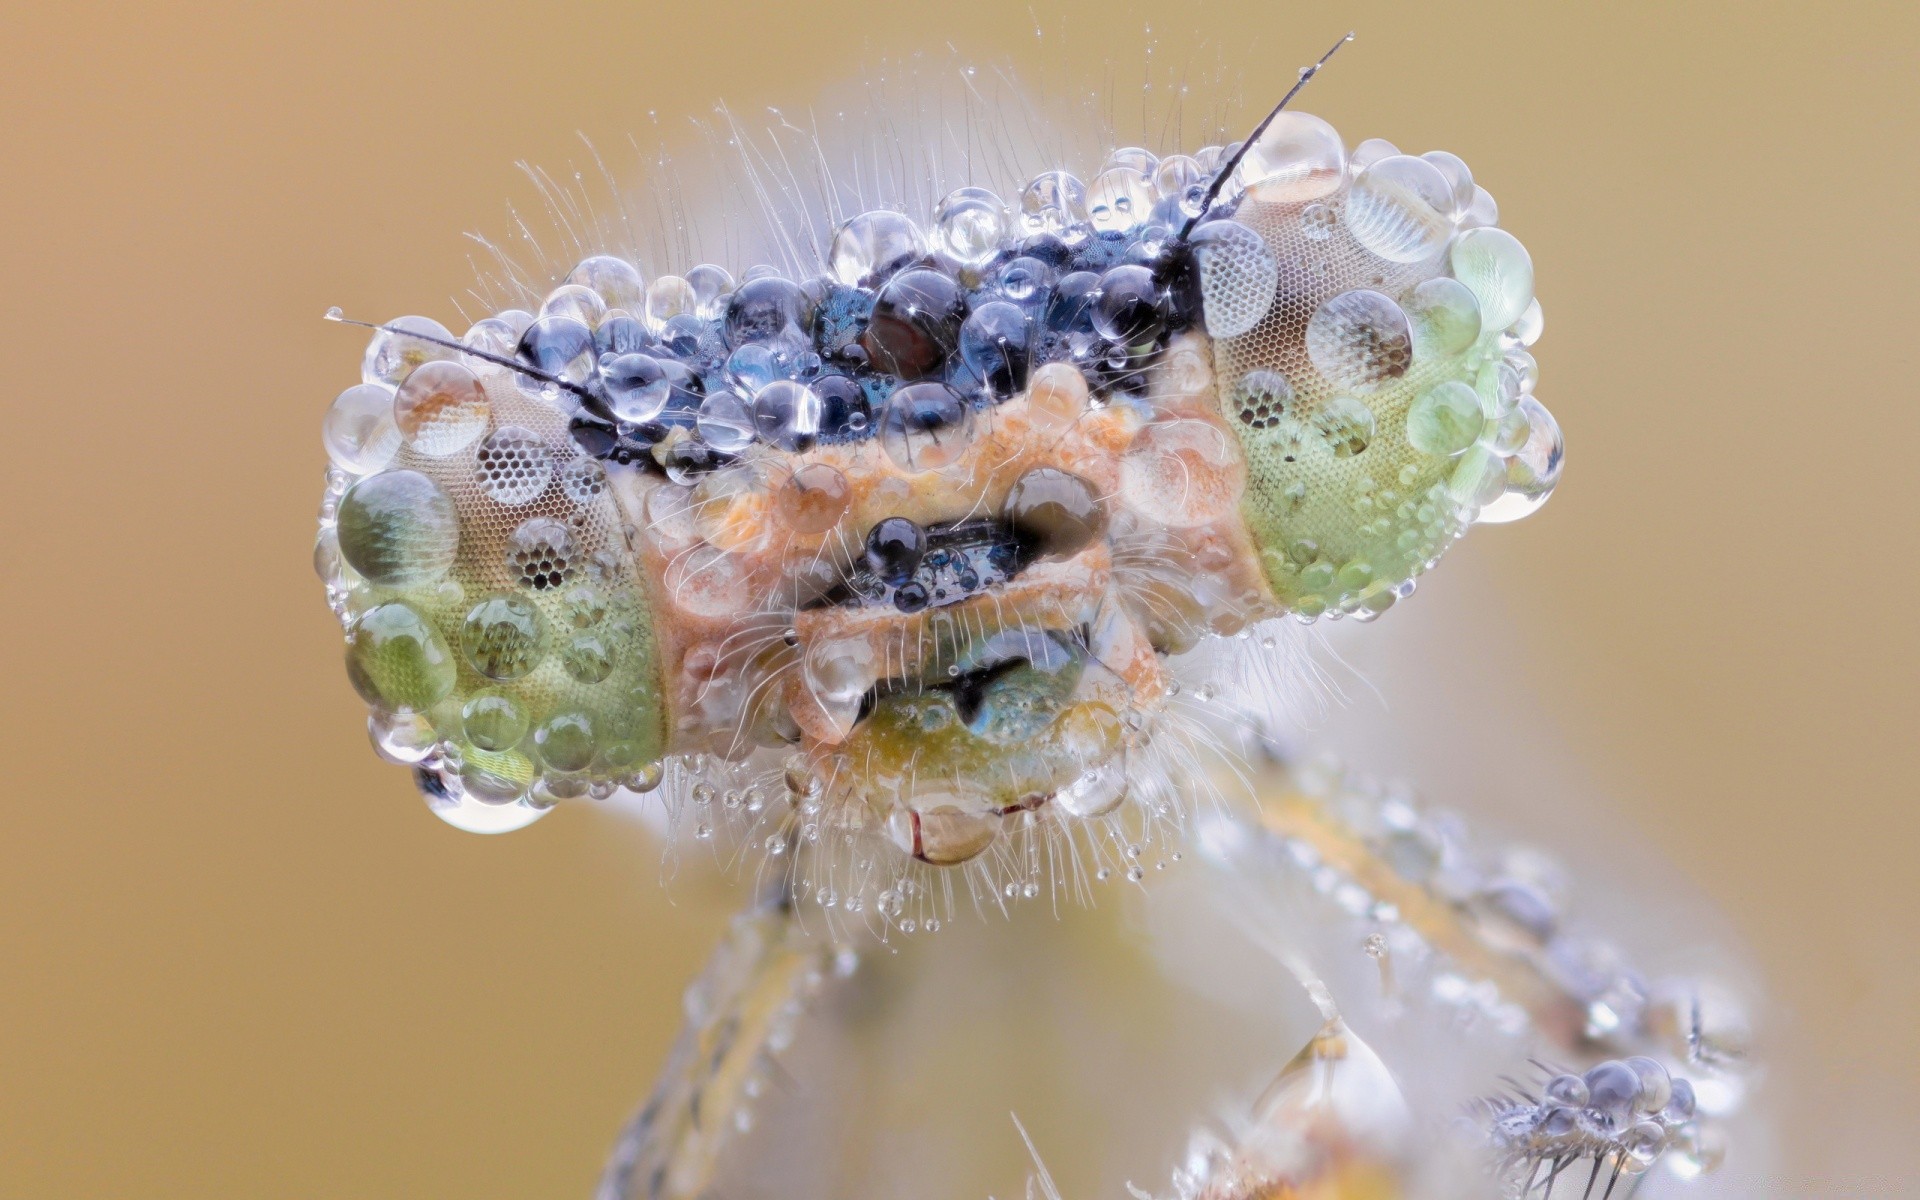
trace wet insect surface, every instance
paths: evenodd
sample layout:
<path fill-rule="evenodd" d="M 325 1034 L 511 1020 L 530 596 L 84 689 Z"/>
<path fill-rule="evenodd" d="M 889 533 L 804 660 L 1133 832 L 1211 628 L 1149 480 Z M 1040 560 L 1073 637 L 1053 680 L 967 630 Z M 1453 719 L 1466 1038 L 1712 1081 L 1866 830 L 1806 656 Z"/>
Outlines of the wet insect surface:
<path fill-rule="evenodd" d="M 1470 527 L 1529 515 L 1554 491 L 1565 451 L 1558 424 L 1536 396 L 1541 315 L 1529 256 L 1459 157 L 1359 142 L 1283 103 L 1243 141 L 1167 154 L 1119 147 L 1083 179 L 1054 167 L 991 189 L 969 180 L 920 210 L 862 204 L 787 246 L 786 265 L 686 262 L 650 276 L 627 256 L 591 252 L 524 302 L 480 317 L 461 336 L 423 316 L 380 324 L 324 428 L 332 463 L 316 558 L 381 755 L 410 767 L 433 811 L 479 833 L 517 829 L 562 802 L 643 793 L 739 851 L 767 886 L 771 907 L 739 928 L 704 988 L 724 995 L 621 1148 L 604 1195 L 680 1194 L 670 1170 L 717 1159 L 717 1140 L 674 1123 L 713 1088 L 746 1086 L 726 1058 L 734 1037 L 757 1056 L 823 980 L 822 950 L 789 928 L 799 912 L 888 938 L 938 930 L 956 906 L 1075 894 L 1175 858 L 1218 813 L 1218 782 L 1300 625 L 1387 613 Z M 1524 879 L 1459 875 L 1452 830 L 1397 808 L 1359 824 L 1325 798 L 1260 806 L 1245 828 L 1284 867 L 1336 872 L 1360 909 L 1414 930 L 1415 943 L 1368 937 L 1368 958 L 1418 964 L 1429 996 L 1455 986 L 1516 1028 L 1580 1029 L 1554 1043 L 1591 1065 L 1522 1082 L 1472 1110 L 1508 1195 L 1549 1193 L 1585 1163 L 1609 1191 L 1677 1146 L 1704 1164 L 1690 1083 L 1639 1051 L 1653 1037 L 1645 988 L 1558 939 L 1554 903 Z M 1325 1150 L 1306 1164 L 1242 1139 L 1190 1174 L 1182 1196 L 1258 1196 L 1317 1172 L 1358 1196 L 1399 1159 L 1362 1136 L 1347 1147 L 1302 1115 L 1328 1083 L 1377 1093 L 1376 1059 L 1328 1000 L 1324 1027 L 1260 1107 L 1259 1129 L 1290 1130 Z M 1508 989 L 1505 1005 L 1430 963 L 1434 947 Z M 1222 851 L 1222 871 L 1255 870 Z"/>

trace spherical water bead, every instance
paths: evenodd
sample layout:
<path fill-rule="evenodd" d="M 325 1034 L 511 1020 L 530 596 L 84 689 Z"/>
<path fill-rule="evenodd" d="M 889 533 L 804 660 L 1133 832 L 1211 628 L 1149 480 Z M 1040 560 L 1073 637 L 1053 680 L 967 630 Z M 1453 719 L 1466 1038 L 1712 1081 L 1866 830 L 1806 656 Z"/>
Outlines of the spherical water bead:
<path fill-rule="evenodd" d="M 1042 467 L 1024 473 L 1009 490 L 1003 515 L 1023 539 L 1030 539 L 1041 557 L 1069 558 L 1094 540 L 1105 526 L 1105 515 L 1096 489 L 1085 480 L 1064 470 Z"/>
<path fill-rule="evenodd" d="M 820 438 L 832 443 L 865 437 L 871 426 L 871 410 L 865 392 L 855 380 L 845 374 L 825 373 L 815 378 L 810 384 L 821 403 Z"/>
<path fill-rule="evenodd" d="M 870 321 L 862 342 L 876 370 L 915 380 L 938 370 L 956 347 L 965 307 L 959 288 L 949 276 L 933 269 L 917 268 L 900 273 L 887 282 L 876 298 Z"/>
<path fill-rule="evenodd" d="M 823 533 L 835 526 L 844 515 L 851 501 L 851 484 L 839 469 L 824 463 L 814 463 L 803 466 L 794 472 L 773 491 L 773 505 L 776 518 L 794 532 L 805 534 Z"/>
<path fill-rule="evenodd" d="M 1359 143 L 1349 155 L 1348 169 L 1356 175 L 1367 166 L 1384 158 L 1399 155 L 1400 151 L 1396 145 L 1385 139 L 1377 138 L 1368 138 Z"/>
<path fill-rule="evenodd" d="M 1485 422 L 1478 394 L 1471 385 L 1455 380 L 1441 383 L 1427 390 L 1409 407 L 1406 420 L 1408 441 L 1417 451 L 1437 457 L 1449 457 L 1464 451 L 1478 439 Z"/>
<path fill-rule="evenodd" d="M 1529 347 L 1535 344 L 1544 331 L 1544 320 L 1540 303 L 1537 296 L 1522 314 L 1509 328 L 1508 332 L 1523 346 Z"/>
<path fill-rule="evenodd" d="M 1573 1108 L 1585 1108 L 1589 1102 L 1590 1096 L 1586 1082 L 1581 1076 L 1570 1074 L 1561 1074 L 1553 1077 L 1544 1085 L 1543 1096 L 1554 1103 Z"/>
<path fill-rule="evenodd" d="M 1697 1101 L 1693 1086 L 1689 1080 L 1675 1077 L 1670 1079 L 1670 1093 L 1668 1101 L 1662 1111 L 1662 1115 L 1671 1122 L 1683 1122 L 1692 1119 L 1696 1112 Z"/>
<path fill-rule="evenodd" d="M 543 317 L 564 317 L 577 320 L 591 328 L 596 328 L 606 316 L 607 304 L 598 293 L 591 288 L 575 284 L 565 284 L 551 291 L 543 300 L 539 315 Z"/>
<path fill-rule="evenodd" d="M 734 292 L 725 305 L 724 332 L 727 346 L 736 348 L 752 342 L 799 344 L 806 339 L 799 325 L 806 298 L 799 286 L 788 279 L 770 276 L 743 282 Z"/>
<path fill-rule="evenodd" d="M 1448 480 L 1448 492 L 1455 501 L 1476 510 L 1482 510 L 1503 494 L 1506 482 L 1506 462 L 1502 457 L 1484 445 L 1475 445 L 1458 457 Z"/>
<path fill-rule="evenodd" d="M 524 804 L 488 802 L 464 786 L 463 780 L 433 772 L 422 771 L 416 777 L 429 810 L 447 824 L 464 832 L 482 835 L 509 833 L 530 825 L 551 810 Z"/>
<path fill-rule="evenodd" d="M 729 388 L 707 395 L 701 404 L 696 419 L 696 428 L 702 440 L 717 451 L 733 453 L 743 450 L 753 442 L 757 431 L 757 422 L 751 403 L 743 396 Z"/>
<path fill-rule="evenodd" d="M 887 825 L 889 836 L 900 849 L 921 861 L 937 866 L 952 866 L 975 859 L 989 849 L 1000 833 L 1004 821 L 997 814 L 972 812 L 952 807 L 936 807 L 924 812 L 897 804 L 890 812 Z M 936 920 L 929 918 L 925 925 L 930 932 L 936 928 Z"/>
<path fill-rule="evenodd" d="M 1365 394 L 1406 372 L 1412 357 L 1412 332 L 1405 312 L 1387 296 L 1365 288 L 1336 294 L 1321 305 L 1309 321 L 1305 337 L 1308 354 L 1316 369 L 1333 385 Z"/>
<path fill-rule="evenodd" d="M 898 388 L 887 399 L 880 417 L 880 439 L 887 455 L 901 470 L 911 473 L 942 469 L 958 461 L 972 443 L 974 411 L 962 396 L 941 382 L 922 382 Z"/>
<path fill-rule="evenodd" d="M 1088 388 L 1084 375 L 1072 363 L 1055 362 L 1044 365 L 1033 373 L 1027 392 L 1027 408 L 1029 422 L 1035 430 L 1044 434 L 1057 434 L 1071 427 L 1083 416 L 1087 408 Z"/>
<path fill-rule="evenodd" d="M 977 270 L 991 261 L 1011 234 L 1012 216 L 1006 204 L 994 193 L 984 188 L 964 187 L 951 192 L 941 200 L 934 210 L 934 228 L 930 239 L 933 249 L 962 266 Z"/>
<path fill-rule="evenodd" d="M 1606 1061 L 1589 1070 L 1584 1076 L 1590 1095 L 1589 1105 L 1592 1110 L 1612 1116 L 1617 1120 L 1622 1119 L 1631 1112 L 1640 1091 L 1640 1080 L 1637 1074 L 1622 1061 Z"/>
<path fill-rule="evenodd" d="M 1617 1162 L 1623 1174 L 1636 1174 L 1646 1171 L 1666 1148 L 1669 1135 L 1665 1127 L 1655 1121 L 1643 1121 L 1635 1124 L 1620 1136 L 1622 1154 Z"/>
<path fill-rule="evenodd" d="M 651 353 L 657 350 L 657 342 L 647 331 L 643 322 L 627 310 L 615 309 L 608 312 L 595 329 L 594 334 L 596 356 L 603 361 L 622 355 L 634 353 Z"/>
<path fill-rule="evenodd" d="M 722 368 L 726 378 L 742 395 L 753 396 L 761 388 L 783 375 L 783 368 L 779 357 L 771 347 L 763 343 L 748 343 L 733 351 Z"/>
<path fill-rule="evenodd" d="M 391 587 L 415 587 L 438 581 L 451 567 L 458 551 L 459 523 L 453 502 L 433 480 L 417 471 L 391 469 L 356 482 L 342 497 L 337 514 L 337 533 L 341 555 L 349 566 L 373 583 Z"/>
<path fill-rule="evenodd" d="M 534 731 L 533 739 L 542 759 L 554 770 L 569 772 L 585 770 L 591 764 L 595 748 L 595 731 L 590 717 L 583 712 L 572 711 L 554 714 Z"/>
<path fill-rule="evenodd" d="M 570 677 L 583 684 L 600 683 L 610 675 L 615 664 L 615 651 L 607 639 L 596 633 L 582 633 L 571 638 L 561 650 L 561 662 Z"/>
<path fill-rule="evenodd" d="M 638 310 L 643 302 L 645 286 L 641 273 L 635 265 L 623 259 L 609 255 L 595 255 L 582 260 L 568 275 L 566 283 L 588 288 L 600 298 L 604 309 Z"/>
<path fill-rule="evenodd" d="M 1465 212 L 1471 206 L 1476 190 L 1471 171 L 1460 157 L 1445 151 L 1429 151 L 1419 157 L 1435 167 L 1447 181 L 1451 190 L 1451 215 L 1457 217 Z"/>
<path fill-rule="evenodd" d="M 529 727 L 528 712 L 519 701 L 501 692 L 485 691 L 476 694 L 463 705 L 462 712 L 462 725 L 466 738 L 474 745 L 484 750 L 499 751 L 512 748 L 524 737 Z"/>
<path fill-rule="evenodd" d="M 663 275 L 647 285 L 643 307 L 639 310 L 641 319 L 649 333 L 658 336 L 671 318 L 694 313 L 699 303 L 694 287 L 687 279 L 674 275 Z"/>
<path fill-rule="evenodd" d="M 1097 232 L 1122 234 L 1129 233 L 1144 223 L 1152 207 L 1153 199 L 1151 188 L 1145 175 L 1131 167 L 1117 166 L 1103 171 L 1094 179 L 1085 196 L 1089 221 Z"/>
<path fill-rule="evenodd" d="M 559 471 L 560 486 L 571 502 L 580 508 L 590 507 L 598 497 L 605 492 L 607 484 L 606 472 L 600 461 L 583 455 L 574 459 Z"/>
<path fill-rule="evenodd" d="M 376 707 L 420 712 L 428 709 L 452 692 L 457 673 L 453 656 L 443 637 L 420 612 L 402 601 L 375 605 L 356 621 L 347 639 L 347 664 L 350 680 L 363 699 Z"/>
<path fill-rule="evenodd" d="M 470 350 L 484 353 L 499 358 L 512 358 L 523 326 L 518 326 L 502 316 L 490 316 L 475 322 L 460 339 L 462 345 Z M 474 354 L 466 354 L 459 360 L 479 375 L 500 369 L 498 363 Z"/>
<path fill-rule="evenodd" d="M 1277 427 L 1288 414 L 1294 399 L 1294 392 L 1289 381 L 1283 373 L 1275 370 L 1256 369 L 1246 373 L 1232 391 L 1227 407 L 1241 422 L 1255 429 L 1271 429 Z"/>
<path fill-rule="evenodd" d="M 570 384 L 584 384 L 594 373 L 596 361 L 592 329 L 583 322 L 568 316 L 543 316 L 532 322 L 522 334 L 516 351 L 520 359 L 546 375 Z M 523 391 L 539 394 L 551 386 L 522 376 L 518 381 Z"/>
<path fill-rule="evenodd" d="M 1461 214 L 1458 221 L 1460 228 L 1465 229 L 1494 226 L 1498 224 L 1499 215 L 1498 206 L 1494 198 L 1485 188 L 1475 186 L 1473 200 L 1465 212 Z"/>
<path fill-rule="evenodd" d="M 1481 331 L 1481 317 L 1478 303 L 1471 290 L 1457 280 L 1443 276 L 1423 281 L 1411 291 L 1404 306 L 1412 328 L 1416 350 L 1421 354 L 1448 357 L 1461 353 L 1474 343 Z"/>
<path fill-rule="evenodd" d="M 1055 800 L 1061 809 L 1075 817 L 1092 818 L 1106 815 L 1117 810 L 1127 797 L 1127 782 L 1124 756 L 1092 765 L 1075 780 L 1056 794 Z"/>
<path fill-rule="evenodd" d="M 711 264 L 701 264 L 686 272 L 685 279 L 692 291 L 694 304 L 691 314 L 703 322 L 720 319 L 726 308 L 725 300 L 735 288 L 735 280 L 724 268 Z"/>
<path fill-rule="evenodd" d="M 534 764 L 527 756 L 516 750 L 502 751 L 485 751 L 476 747 L 464 751 L 461 767 L 461 785 L 467 797 L 486 805 L 511 806 L 515 809 L 526 809 L 527 805 L 517 803 L 525 797 L 536 773 Z"/>
<path fill-rule="evenodd" d="M 803 680 L 811 692 L 824 704 L 836 707 L 857 706 L 870 688 L 874 687 L 880 665 L 873 644 L 866 637 L 818 641 L 809 646 L 802 660 Z"/>
<path fill-rule="evenodd" d="M 460 633 L 461 649 L 468 662 L 482 675 L 492 680 L 507 681 L 523 677 L 537 666 L 543 656 L 545 626 L 538 607 L 524 597 L 502 592 L 487 596 L 469 610 L 462 622 Z"/>
<path fill-rule="evenodd" d="M 864 553 L 864 564 L 880 581 L 890 587 L 898 587 L 910 581 L 920 565 L 927 547 L 926 532 L 916 523 L 904 517 L 889 517 L 877 523 L 869 532 Z"/>
<path fill-rule="evenodd" d="M 1010 299 L 1023 305 L 1043 303 L 1056 275 L 1052 267 L 1037 258 L 1022 256 L 1013 259 L 1002 266 L 998 273 L 997 282 L 1000 291 Z"/>
<path fill-rule="evenodd" d="M 1160 161 L 1156 155 L 1142 147 L 1131 146 L 1114 149 L 1102 167 L 1102 170 L 1121 168 L 1133 170 L 1151 179 Z"/>
<path fill-rule="evenodd" d="M 1345 181 L 1346 152 L 1340 136 L 1329 123 L 1305 112 L 1281 111 L 1246 152 L 1235 172 L 1232 189 L 1245 189 L 1256 199 L 1268 202 L 1295 203 L 1323 198 L 1337 191 Z"/>
<path fill-rule="evenodd" d="M 403 441 L 420 454 L 442 458 L 465 448 L 484 432 L 491 417 L 491 403 L 473 371 L 458 362 L 441 360 L 423 364 L 403 381 L 393 399 L 393 421 Z"/>
<path fill-rule="evenodd" d="M 484 440 L 476 453 L 475 478 L 487 495 L 499 504 L 513 507 L 529 503 L 543 493 L 552 477 L 552 455 L 544 439 L 530 430 L 515 426 L 507 426 L 495 431 Z"/>
<path fill-rule="evenodd" d="M 1212 220 L 1196 227 L 1190 239 L 1198 266 L 1202 305 L 1201 320 L 1209 336 L 1217 338 L 1233 337 L 1250 331 L 1270 310 L 1279 282 L 1279 264 L 1265 240 L 1254 230 L 1233 220 Z"/>
<path fill-rule="evenodd" d="M 1355 180 L 1344 211 L 1345 223 L 1357 242 L 1377 256 L 1398 263 L 1418 263 L 1439 253 L 1453 233 L 1452 190 L 1445 176 L 1429 161 L 1411 156 L 1399 155 L 1378 160 L 1361 172 Z"/>
<path fill-rule="evenodd" d="M 1561 474 L 1565 449 L 1564 438 L 1554 418 L 1538 400 L 1528 396 L 1521 400 L 1516 412 L 1524 416 L 1527 429 L 1526 440 L 1506 463 L 1504 493 L 1482 505 L 1478 521 L 1491 524 L 1507 523 L 1529 515 L 1543 505 L 1551 495 Z"/>
<path fill-rule="evenodd" d="M 1313 417 L 1313 427 L 1337 458 L 1352 457 L 1364 453 L 1372 443 L 1376 430 L 1375 419 L 1371 410 L 1363 403 L 1351 397 L 1337 396 L 1324 403 Z"/>
<path fill-rule="evenodd" d="M 1034 178 L 1021 195 L 1022 226 L 1029 235 L 1043 233 L 1065 238 L 1082 236 L 1082 228 L 1088 221 L 1085 186 L 1076 178 L 1065 171 L 1049 171 Z"/>
<path fill-rule="evenodd" d="M 384 385 L 363 383 L 347 388 L 337 396 L 323 419 L 323 443 L 331 461 L 343 470 L 355 475 L 367 475 L 385 468 L 401 444 L 401 438 L 394 422 L 394 390 Z"/>
<path fill-rule="evenodd" d="M 601 381 L 609 408 L 618 420 L 635 424 L 641 424 L 654 420 L 664 408 L 672 393 L 672 382 L 660 361 L 647 353 L 622 354 L 601 362 Z"/>
<path fill-rule="evenodd" d="M 1032 323 L 1026 311 L 1014 303 L 996 300 L 983 304 L 967 316 L 958 333 L 958 351 L 963 361 L 978 376 L 991 396 L 1003 398 L 1016 394 L 1026 387 L 1030 363 Z"/>
<path fill-rule="evenodd" d="M 414 765 L 422 762 L 432 754 L 438 743 L 438 735 L 431 722 L 419 712 L 395 712 L 376 710 L 369 714 L 368 725 L 369 737 L 377 756 L 396 765 Z"/>
<path fill-rule="evenodd" d="M 1092 311 L 1094 328 L 1106 339 L 1128 346 L 1136 346 L 1155 339 L 1166 327 L 1167 301 L 1149 268 L 1127 263 L 1108 270 L 1100 278 L 1099 292 Z"/>
<path fill-rule="evenodd" d="M 851 287 L 876 288 L 897 271 L 925 256 L 927 250 L 925 238 L 916 224 L 903 214 L 886 210 L 874 210 L 852 217 L 837 230 L 828 249 L 828 272 L 842 284 Z"/>
<path fill-rule="evenodd" d="M 504 560 L 509 573 L 519 585 L 538 592 L 557 589 L 570 582 L 581 563 L 581 557 L 572 535 L 565 523 L 550 517 L 536 517 L 522 523 L 508 538 Z"/>
<path fill-rule="evenodd" d="M 407 376 L 426 362 L 457 359 L 460 351 L 407 334 L 416 333 L 448 341 L 453 341 L 450 331 L 438 322 L 419 316 L 403 316 L 387 323 L 390 328 L 374 331 L 364 356 L 362 368 L 363 382 L 397 387 Z"/>
<path fill-rule="evenodd" d="M 1640 1089 L 1636 1105 L 1640 1112 L 1655 1113 L 1665 1108 L 1673 1093 L 1671 1077 L 1663 1065 L 1654 1059 L 1644 1056 L 1633 1056 L 1624 1060 L 1625 1065 L 1632 1070 L 1639 1079 Z"/>
<path fill-rule="evenodd" d="M 1161 199 L 1183 200 L 1190 189 L 1205 182 L 1206 174 L 1195 159 L 1189 156 L 1175 154 L 1161 160 L 1150 175 L 1155 195 Z M 1183 215 L 1191 217 L 1193 213 L 1183 211 Z"/>
<path fill-rule="evenodd" d="M 1520 242 L 1506 231 L 1492 227 L 1467 229 L 1454 238 L 1450 251 L 1450 265 L 1453 276 L 1468 287 L 1479 301 L 1484 329 L 1505 330 L 1524 314 L 1533 300 L 1534 276 L 1530 257 Z"/>
<path fill-rule="evenodd" d="M 764 440 L 789 452 L 799 452 L 811 448 L 818 439 L 821 426 L 822 407 L 819 395 L 807 384 L 779 378 L 760 388 L 753 400 L 754 417 L 757 433 Z"/>

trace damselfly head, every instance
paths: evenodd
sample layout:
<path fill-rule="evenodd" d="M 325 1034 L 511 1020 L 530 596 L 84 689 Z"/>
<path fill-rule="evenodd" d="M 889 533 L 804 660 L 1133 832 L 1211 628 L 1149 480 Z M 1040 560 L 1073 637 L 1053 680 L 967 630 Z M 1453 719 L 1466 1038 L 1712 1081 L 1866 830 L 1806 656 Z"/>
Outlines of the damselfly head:
<path fill-rule="evenodd" d="M 910 857 L 942 866 L 979 858 L 1015 823 L 1103 821 L 1129 804 L 1178 805 L 1181 738 L 1194 719 L 1168 664 L 1200 643 L 1273 620 L 1379 616 L 1474 522 L 1511 520 L 1544 502 L 1561 470 L 1561 434 L 1533 393 L 1540 318 L 1530 260 L 1458 157 L 1346 142 L 1322 119 L 1289 110 L 1270 115 L 1247 142 L 1161 155 L 1125 146 L 1082 178 L 1052 169 L 998 191 L 968 181 L 923 213 L 871 207 L 818 232 L 814 269 L 688 265 L 650 279 L 625 257 L 588 256 L 538 302 L 486 316 L 460 337 L 420 316 L 377 327 L 361 373 L 326 418 L 331 475 L 317 555 L 383 755 L 418 767 L 436 809 L 472 829 L 520 825 L 562 798 L 655 788 L 669 771 L 700 802 L 702 764 L 745 763 L 785 785 L 727 792 L 777 854 L 810 838 L 885 838 Z"/>

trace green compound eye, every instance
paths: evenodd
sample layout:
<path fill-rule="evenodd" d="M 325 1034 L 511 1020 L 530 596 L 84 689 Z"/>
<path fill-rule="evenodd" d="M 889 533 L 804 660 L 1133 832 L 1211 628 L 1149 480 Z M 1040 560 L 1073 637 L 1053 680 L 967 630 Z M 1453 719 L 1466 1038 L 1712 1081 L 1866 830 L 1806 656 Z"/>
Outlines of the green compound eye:
<path fill-rule="evenodd" d="M 450 361 L 429 359 L 399 381 L 398 448 L 376 469 L 346 486 L 336 517 L 338 593 L 344 600 L 350 678 L 368 704 L 411 738 L 438 743 L 436 787 L 487 804 L 532 803 L 630 781 L 655 769 L 664 754 L 667 720 L 651 599 L 628 546 L 620 510 L 600 463 L 580 453 L 558 411 L 521 393 L 504 370 L 478 376 Z M 421 374 L 446 375 L 461 385 L 459 438 L 433 399 L 447 388 Z M 391 381 L 374 380 L 350 390 L 341 403 L 364 411 L 369 388 L 392 394 Z M 334 454 L 342 469 L 370 466 L 367 454 Z"/>
<path fill-rule="evenodd" d="M 1242 513 L 1276 599 L 1300 615 L 1384 612 L 1473 522 L 1511 520 L 1542 504 L 1557 480 L 1564 448 L 1557 425 L 1530 392 L 1538 370 L 1527 349 L 1541 329 L 1530 258 L 1516 238 L 1494 227 L 1494 203 L 1452 155 L 1408 156 L 1372 141 L 1351 161 L 1336 161 L 1315 117 L 1285 113 L 1263 140 L 1273 152 L 1248 157 L 1257 167 L 1230 218 L 1203 221 L 1193 237 L 1204 324 L 1212 336 L 1221 412 L 1238 437 L 1248 465 Z M 1312 163 L 1290 163 L 1286 154 L 1312 152 Z"/>

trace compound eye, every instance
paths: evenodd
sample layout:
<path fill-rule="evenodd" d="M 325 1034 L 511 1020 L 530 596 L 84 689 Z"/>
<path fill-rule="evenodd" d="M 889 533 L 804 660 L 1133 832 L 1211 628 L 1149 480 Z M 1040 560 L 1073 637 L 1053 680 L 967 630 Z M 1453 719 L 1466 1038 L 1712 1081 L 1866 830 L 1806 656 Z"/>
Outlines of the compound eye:
<path fill-rule="evenodd" d="M 1538 371 L 1528 347 L 1541 331 L 1530 259 L 1516 238 L 1490 225 L 1494 206 L 1454 164 L 1388 153 L 1311 201 L 1267 199 L 1255 188 L 1242 195 L 1231 220 L 1207 221 L 1193 235 L 1204 326 L 1212 338 L 1222 417 L 1238 437 L 1248 465 L 1243 512 L 1270 588 L 1282 605 L 1303 615 L 1384 612 L 1471 524 L 1515 519 L 1540 507 L 1558 479 L 1565 448 L 1558 426 L 1532 393 Z"/>
<path fill-rule="evenodd" d="M 554 799 L 620 783 L 647 784 L 663 754 L 666 724 L 652 609 L 621 531 L 623 521 L 604 467 L 581 451 L 557 407 L 521 389 L 506 370 L 427 358 L 393 386 L 366 383 L 343 394 L 328 428 L 334 465 L 350 478 L 316 556 L 346 627 L 349 676 L 370 706 L 376 743 L 384 756 L 418 766 L 433 809 L 464 828 L 494 830 L 525 823 L 475 808 L 517 806 L 528 821 Z M 369 388 L 382 389 L 388 411 L 370 401 Z"/>

